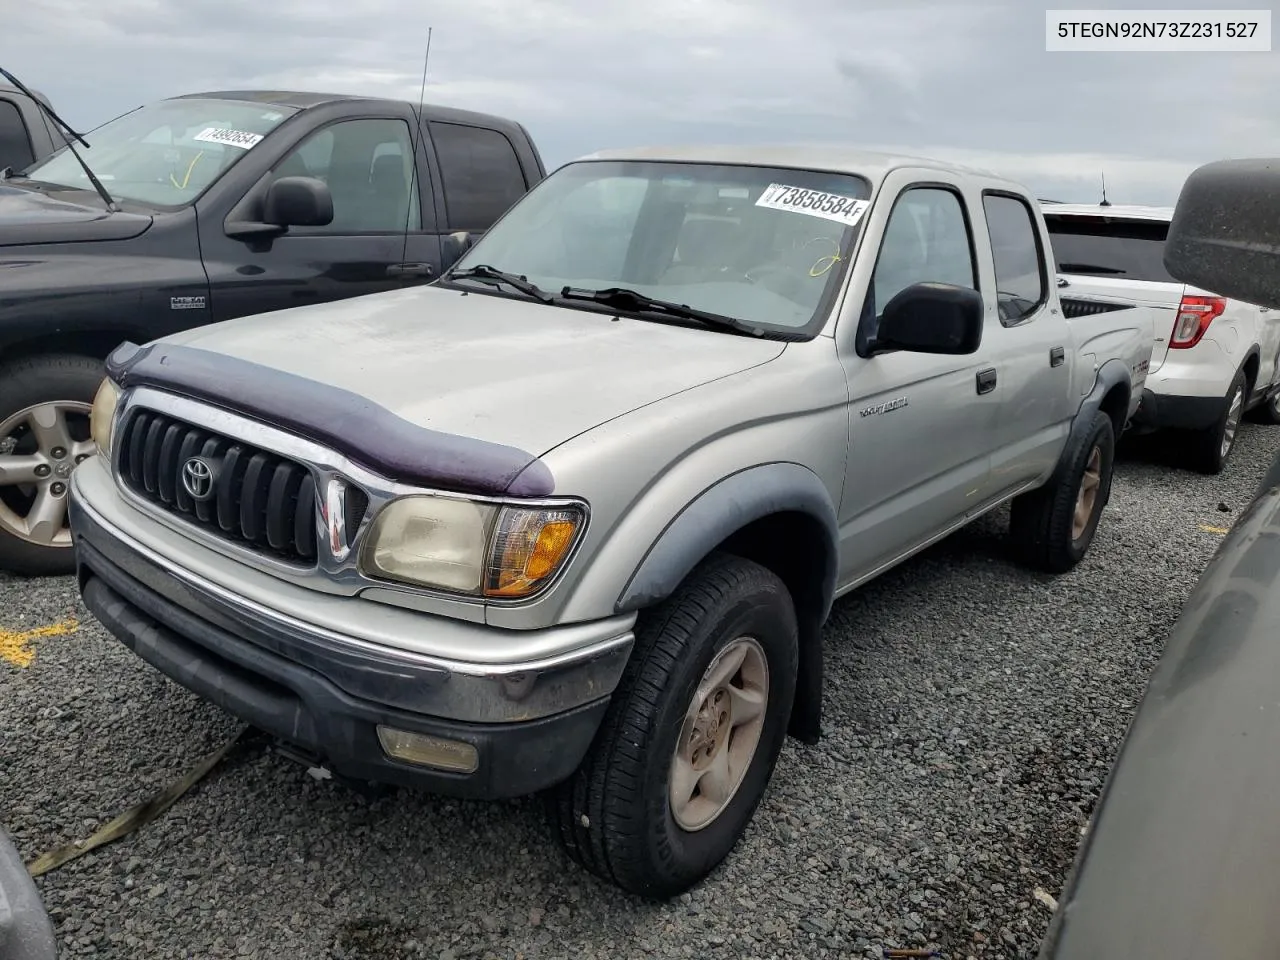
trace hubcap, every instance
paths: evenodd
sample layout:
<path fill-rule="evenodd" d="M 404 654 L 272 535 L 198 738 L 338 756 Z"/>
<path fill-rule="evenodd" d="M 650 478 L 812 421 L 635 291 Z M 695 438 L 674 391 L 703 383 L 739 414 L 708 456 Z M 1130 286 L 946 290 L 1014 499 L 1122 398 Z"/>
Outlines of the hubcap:
<path fill-rule="evenodd" d="M 1220 457 L 1225 458 L 1232 447 L 1240 420 L 1243 406 L 1243 390 L 1238 390 L 1232 397 L 1226 420 L 1220 451 Z"/>
<path fill-rule="evenodd" d="M 1094 511 L 1101 479 L 1101 449 L 1096 445 L 1092 450 L 1081 481 L 1073 516 L 1072 539 L 1077 540 L 1082 536 Z"/>
<path fill-rule="evenodd" d="M 0 423 L 0 529 L 22 540 L 40 546 L 71 547 L 70 531 L 66 523 L 66 497 L 70 475 L 76 465 L 94 452 L 88 421 L 90 404 L 68 401 L 37 404 L 19 411 Z"/>
<path fill-rule="evenodd" d="M 756 752 L 764 726 L 769 684 L 767 659 L 759 642 L 750 637 L 740 637 L 724 647 L 708 666 L 691 700 L 676 746 L 669 778 L 669 800 L 674 819 L 682 829 L 692 832 L 705 828 L 727 807 L 742 782 Z"/>

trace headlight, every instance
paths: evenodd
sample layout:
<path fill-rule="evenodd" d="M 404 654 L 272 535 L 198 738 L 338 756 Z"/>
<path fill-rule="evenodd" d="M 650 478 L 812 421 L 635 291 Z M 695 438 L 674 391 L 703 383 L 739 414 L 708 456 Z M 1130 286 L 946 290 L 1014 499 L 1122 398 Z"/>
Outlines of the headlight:
<path fill-rule="evenodd" d="M 113 424 L 120 392 L 116 384 L 108 378 L 104 378 L 100 385 L 93 401 L 90 413 L 91 438 L 100 452 L 106 457 L 110 457 Z"/>
<path fill-rule="evenodd" d="M 372 525 L 361 554 L 361 570 L 373 576 L 475 596 L 522 598 L 534 594 L 560 570 L 582 530 L 585 514 L 579 507 L 516 507 L 425 495 L 395 499 L 382 509 Z"/>

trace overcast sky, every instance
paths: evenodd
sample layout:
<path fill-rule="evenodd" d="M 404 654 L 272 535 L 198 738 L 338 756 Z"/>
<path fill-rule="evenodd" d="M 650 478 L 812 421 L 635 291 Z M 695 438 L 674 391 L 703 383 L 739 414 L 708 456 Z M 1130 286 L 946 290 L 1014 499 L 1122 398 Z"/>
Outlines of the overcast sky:
<path fill-rule="evenodd" d="M 1012 176 L 1052 199 L 1096 201 L 1104 169 L 1112 202 L 1173 204 L 1185 174 L 1200 163 L 1229 156 L 1280 155 L 1280 53 L 1046 53 L 1044 4 L 1013 0 L 973 4 L 953 0 L 649 0 L 645 4 L 615 0 L 259 0 L 255 10 L 244 0 L 33 0 L 4 4 L 0 65 L 50 96 L 68 121 L 87 128 L 147 101 L 203 89 L 259 87 L 418 97 L 427 27 L 433 27 L 427 101 L 503 113 L 526 123 L 550 167 L 600 148 L 652 143 L 826 140 L 960 159 Z M 1233 8 L 1265 4 L 1197 0 L 1195 6 Z M 1092 8 L 1164 5 L 1091 0 Z"/>

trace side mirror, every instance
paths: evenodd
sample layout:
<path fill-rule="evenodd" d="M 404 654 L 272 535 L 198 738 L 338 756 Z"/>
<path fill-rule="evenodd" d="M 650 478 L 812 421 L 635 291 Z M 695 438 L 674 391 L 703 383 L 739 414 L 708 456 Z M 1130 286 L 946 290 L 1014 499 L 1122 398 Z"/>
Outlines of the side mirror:
<path fill-rule="evenodd" d="M 1176 279 L 1211 292 L 1270 308 L 1280 308 L 1280 159 L 1242 159 L 1213 162 L 1194 169 L 1182 187 L 1168 232 L 1163 259 L 1166 270 Z"/>
<path fill-rule="evenodd" d="M 981 341 L 985 309 L 981 294 L 972 289 L 944 283 L 924 282 L 911 285 L 898 293 L 884 307 L 875 336 L 870 345 L 870 355 L 896 350 L 920 353 L 961 355 L 975 353 Z"/>
<path fill-rule="evenodd" d="M 442 248 L 442 273 L 447 270 L 463 256 L 474 244 L 474 239 L 468 231 L 458 231 L 443 237 Z"/>
<path fill-rule="evenodd" d="M 287 176 L 273 181 L 268 188 L 264 201 L 263 221 L 278 226 L 325 226 L 333 221 L 333 199 L 327 184 L 313 177 Z"/>

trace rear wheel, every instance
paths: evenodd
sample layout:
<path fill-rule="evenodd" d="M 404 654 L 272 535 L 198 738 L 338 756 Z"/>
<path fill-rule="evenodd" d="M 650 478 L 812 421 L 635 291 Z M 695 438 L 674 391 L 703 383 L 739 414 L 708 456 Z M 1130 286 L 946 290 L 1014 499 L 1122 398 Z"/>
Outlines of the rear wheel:
<path fill-rule="evenodd" d="M 89 410 L 103 374 L 101 362 L 81 356 L 63 355 L 24 359 L 0 369 L 0 570 L 31 576 L 65 574 L 74 571 L 74 553 L 67 519 L 67 498 L 71 470 L 95 451 L 89 432 Z"/>
<path fill-rule="evenodd" d="M 1095 414 L 1087 434 L 1071 453 L 1069 461 L 1058 479 L 1041 488 L 1015 498 L 1011 508 L 1010 534 L 1016 551 L 1027 565 L 1052 573 L 1063 573 L 1081 561 L 1090 547 L 1110 492 L 1115 446 L 1114 424 L 1106 413 L 1100 411 Z"/>
<path fill-rule="evenodd" d="M 1224 400 L 1223 412 L 1212 427 L 1192 435 L 1188 453 L 1191 464 L 1199 472 L 1210 475 L 1218 474 L 1223 470 L 1233 448 L 1243 415 L 1248 386 L 1245 374 L 1241 370 L 1234 377 Z"/>
<path fill-rule="evenodd" d="M 798 670 L 798 629 L 791 597 L 778 576 L 753 561 L 717 554 L 699 566 L 669 600 L 642 616 L 633 653 L 592 747 L 574 777 L 554 790 L 549 803 L 552 824 L 566 852 L 586 869 L 634 894 L 656 899 L 670 898 L 703 880 L 737 844 L 764 793 L 785 738 Z"/>

